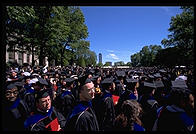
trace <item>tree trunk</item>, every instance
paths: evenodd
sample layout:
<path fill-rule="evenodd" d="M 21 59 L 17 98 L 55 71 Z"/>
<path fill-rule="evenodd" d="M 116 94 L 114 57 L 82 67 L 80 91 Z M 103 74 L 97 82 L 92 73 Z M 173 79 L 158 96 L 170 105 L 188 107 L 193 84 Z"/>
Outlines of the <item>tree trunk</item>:
<path fill-rule="evenodd" d="M 36 65 L 35 64 L 34 57 L 34 48 L 33 44 L 31 44 L 32 48 L 31 47 L 32 51 L 32 66 Z"/>

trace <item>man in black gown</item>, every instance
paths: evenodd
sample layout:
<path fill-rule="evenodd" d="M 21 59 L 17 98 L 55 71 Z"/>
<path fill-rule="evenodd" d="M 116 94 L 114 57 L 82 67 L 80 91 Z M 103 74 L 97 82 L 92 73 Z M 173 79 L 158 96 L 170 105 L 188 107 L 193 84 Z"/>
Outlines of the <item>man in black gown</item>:
<path fill-rule="evenodd" d="M 94 96 L 95 91 L 93 82 L 88 78 L 85 76 L 83 77 L 81 77 L 80 81 L 79 96 L 80 100 L 79 102 L 74 108 L 72 112 L 68 117 L 67 119 L 66 126 L 65 130 L 70 131 L 99 131 L 99 127 L 96 116 L 93 109 L 92 108 L 91 100 L 95 97 Z"/>

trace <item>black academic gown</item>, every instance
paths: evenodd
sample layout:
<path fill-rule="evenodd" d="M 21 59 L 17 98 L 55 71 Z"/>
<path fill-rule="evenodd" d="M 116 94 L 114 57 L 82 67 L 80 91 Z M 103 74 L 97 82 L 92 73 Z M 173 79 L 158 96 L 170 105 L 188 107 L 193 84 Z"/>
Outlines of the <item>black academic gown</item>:
<path fill-rule="evenodd" d="M 100 129 L 102 131 L 111 131 L 114 125 L 115 115 L 114 103 L 113 102 L 112 95 L 109 91 L 105 90 L 102 95 L 102 96 L 93 101 L 93 106 L 95 110 L 97 118 L 99 123 Z"/>
<path fill-rule="evenodd" d="M 148 94 L 143 94 L 145 95 L 140 96 L 139 100 L 138 100 L 141 105 L 144 112 L 142 117 L 141 119 L 143 123 L 145 128 L 147 129 L 145 130 L 151 131 L 152 129 L 157 116 L 156 113 L 157 109 L 159 108 L 159 104 L 158 103 L 154 98 L 154 97 Z"/>
<path fill-rule="evenodd" d="M 192 118 L 182 109 L 175 105 L 170 105 L 172 106 L 167 106 L 159 108 L 158 112 L 157 113 L 158 118 L 156 122 L 155 123 L 157 126 L 157 131 L 186 131 L 184 132 L 194 131 L 194 122 L 193 118 Z"/>
<path fill-rule="evenodd" d="M 60 102 L 56 102 L 58 103 L 60 112 L 64 115 L 65 118 L 67 118 L 68 114 L 72 111 L 75 105 L 76 101 L 75 102 L 75 97 L 73 95 L 71 91 L 65 90 L 67 91 L 65 91 L 59 96 L 57 96 L 61 98 L 58 98 Z"/>
<path fill-rule="evenodd" d="M 58 125 L 60 125 L 62 131 L 64 129 L 66 120 L 62 114 L 57 111 L 55 107 L 52 106 L 48 112 L 42 112 L 38 110 L 37 110 L 29 117 L 25 120 L 24 124 L 25 130 L 34 131 L 57 131 Z"/>
<path fill-rule="evenodd" d="M 93 109 L 92 110 L 92 106 L 91 102 L 82 101 L 80 102 L 79 103 L 79 104 L 75 106 L 72 112 L 67 119 L 65 130 L 68 131 L 99 131 L 99 127 L 96 116 Z"/>
<path fill-rule="evenodd" d="M 2 105 L 4 106 L 3 109 L 2 119 L 3 117 L 2 125 L 3 131 L 24 131 L 24 126 L 23 124 L 25 120 L 29 114 L 29 111 L 27 106 L 24 101 L 19 98 L 17 98 L 15 102 L 12 103 L 6 102 Z"/>

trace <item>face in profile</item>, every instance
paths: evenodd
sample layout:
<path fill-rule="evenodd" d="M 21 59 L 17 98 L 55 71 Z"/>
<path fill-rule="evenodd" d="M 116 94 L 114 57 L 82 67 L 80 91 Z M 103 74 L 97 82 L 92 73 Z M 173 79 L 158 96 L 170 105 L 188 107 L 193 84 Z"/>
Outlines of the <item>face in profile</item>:
<path fill-rule="evenodd" d="M 86 84 L 82 87 L 83 89 L 81 91 L 80 95 L 82 100 L 87 101 L 92 100 L 94 97 L 95 92 L 95 88 L 93 82 L 91 82 Z"/>

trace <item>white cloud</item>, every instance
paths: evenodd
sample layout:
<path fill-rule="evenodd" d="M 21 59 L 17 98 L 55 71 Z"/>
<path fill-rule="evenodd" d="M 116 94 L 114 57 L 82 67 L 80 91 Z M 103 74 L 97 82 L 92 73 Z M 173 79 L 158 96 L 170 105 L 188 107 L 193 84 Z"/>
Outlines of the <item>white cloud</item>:
<path fill-rule="evenodd" d="M 106 50 L 107 52 L 111 52 L 111 53 L 115 51 L 113 50 Z"/>
<path fill-rule="evenodd" d="M 118 60 L 119 59 L 115 54 L 111 53 L 106 57 L 111 58 L 115 60 Z"/>

